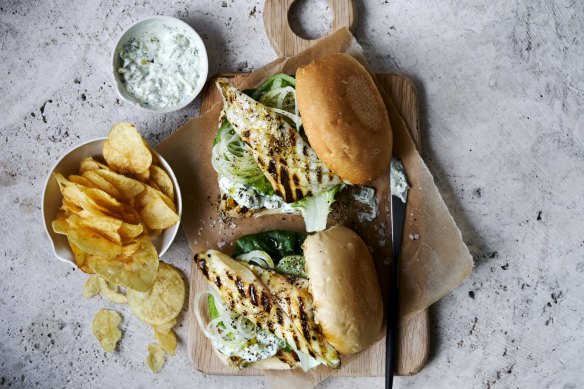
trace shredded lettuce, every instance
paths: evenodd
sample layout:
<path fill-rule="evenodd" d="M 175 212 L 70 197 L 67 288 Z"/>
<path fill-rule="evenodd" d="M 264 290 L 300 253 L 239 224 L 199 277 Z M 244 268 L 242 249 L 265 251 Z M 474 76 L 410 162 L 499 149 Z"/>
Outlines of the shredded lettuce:
<path fill-rule="evenodd" d="M 272 90 L 277 89 L 288 87 L 296 88 L 296 82 L 295 78 L 286 74 L 280 73 L 272 76 L 265 80 L 256 90 L 252 92 L 250 96 L 256 101 L 260 102 L 265 95 Z"/>
<path fill-rule="evenodd" d="M 306 197 L 299 201 L 291 204 L 292 207 L 300 210 L 304 218 L 307 232 L 316 232 L 326 229 L 328 215 L 330 211 L 330 207 L 334 202 L 336 193 L 342 189 L 344 185 L 338 185 L 328 191 L 324 192 L 308 197 Z"/>
<path fill-rule="evenodd" d="M 305 271 L 305 259 L 303 255 L 291 255 L 284 257 L 280 260 L 275 268 L 276 271 L 281 274 L 291 275 L 296 277 L 307 278 Z"/>

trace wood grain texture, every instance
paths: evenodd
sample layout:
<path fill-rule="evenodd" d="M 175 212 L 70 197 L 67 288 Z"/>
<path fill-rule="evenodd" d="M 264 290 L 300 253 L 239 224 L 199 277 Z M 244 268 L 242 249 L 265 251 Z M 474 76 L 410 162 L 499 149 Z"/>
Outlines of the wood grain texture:
<path fill-rule="evenodd" d="M 198 292 L 207 288 L 206 283 L 195 266 L 192 266 L 189 299 L 189 308 L 191 312 L 189 319 L 188 351 L 196 369 L 206 374 L 225 375 L 261 375 L 263 372 L 253 369 L 245 369 L 241 372 L 237 372 L 223 365 L 215 355 L 210 343 L 203 335 L 192 312 L 193 298 Z M 428 312 L 425 311 L 413 318 L 400 328 L 396 373 L 400 375 L 414 375 L 422 369 L 427 360 L 429 349 L 429 323 Z M 378 75 L 377 80 L 379 87 L 392 98 L 403 117 L 418 148 L 420 139 L 418 123 L 417 97 L 414 85 L 410 80 L 402 76 L 392 75 Z M 379 339 L 371 348 L 355 356 L 343 361 L 343 367 L 334 375 L 343 376 L 384 376 L 385 345 L 384 330 Z M 220 101 L 218 92 L 213 79 L 209 83 L 204 95 L 200 112 L 204 112 Z M 246 77 L 246 74 L 233 73 L 221 75 L 225 77 L 231 77 L 237 82 L 237 78 Z"/>
<path fill-rule="evenodd" d="M 291 6 L 297 0 L 266 0 L 264 7 L 264 25 L 269 39 L 273 47 L 280 57 L 285 56 L 291 56 L 306 49 L 311 46 L 317 40 L 306 40 L 296 35 L 292 30 L 288 21 L 288 14 Z M 328 0 L 333 14 L 333 20 L 332 27 L 329 33 L 344 28 L 353 29 L 357 14 L 353 0 Z"/>

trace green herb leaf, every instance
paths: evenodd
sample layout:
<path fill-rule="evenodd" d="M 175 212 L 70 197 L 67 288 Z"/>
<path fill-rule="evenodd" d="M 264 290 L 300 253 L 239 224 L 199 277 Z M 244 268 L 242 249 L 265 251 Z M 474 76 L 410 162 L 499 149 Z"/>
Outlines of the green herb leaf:
<path fill-rule="evenodd" d="M 276 230 L 261 233 L 246 235 L 238 239 L 235 244 L 235 250 L 234 257 L 256 250 L 262 250 L 269 254 L 276 264 L 284 257 L 294 255 L 303 255 L 302 245 L 307 234 L 289 231 Z"/>

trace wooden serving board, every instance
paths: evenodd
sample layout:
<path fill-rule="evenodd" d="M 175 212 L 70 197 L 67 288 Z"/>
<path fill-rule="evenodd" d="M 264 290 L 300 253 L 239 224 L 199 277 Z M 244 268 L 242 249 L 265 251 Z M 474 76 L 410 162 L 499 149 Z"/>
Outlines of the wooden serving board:
<path fill-rule="evenodd" d="M 227 367 L 220 362 L 212 349 L 210 341 L 203 335 L 192 311 L 194 296 L 202 290 L 207 289 L 207 283 L 200 274 L 197 267 L 193 265 L 191 271 L 189 301 L 190 314 L 189 319 L 188 352 L 196 369 L 206 374 L 221 375 L 262 375 L 261 371 L 254 369 L 245 369 L 239 372 Z M 398 375 L 413 375 L 420 371 L 426 362 L 429 350 L 429 323 L 428 312 L 424 311 L 407 322 L 400 330 L 396 371 Z M 392 98 L 410 130 L 410 133 L 419 150 L 420 138 L 418 122 L 417 98 L 415 88 L 411 80 L 402 76 L 382 74 L 377 76 L 379 87 Z M 383 335 L 372 347 L 356 356 L 343 366 L 335 375 L 340 376 L 383 376 L 385 372 L 385 338 Z M 204 94 L 200 112 L 204 112 L 220 101 L 220 97 L 214 85 L 214 79 L 209 82 Z M 220 75 L 224 77 L 235 78 L 246 77 L 246 74 L 238 73 Z"/>

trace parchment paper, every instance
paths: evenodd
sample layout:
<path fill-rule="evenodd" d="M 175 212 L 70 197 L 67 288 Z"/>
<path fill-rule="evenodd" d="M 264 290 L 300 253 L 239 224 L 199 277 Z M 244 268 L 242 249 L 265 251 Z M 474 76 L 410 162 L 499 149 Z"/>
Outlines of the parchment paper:
<path fill-rule="evenodd" d="M 400 323 L 405 322 L 451 291 L 472 272 L 472 258 L 455 223 L 435 186 L 432 176 L 417 151 L 403 120 L 387 95 L 382 92 L 387 106 L 394 137 L 394 153 L 402 160 L 412 188 L 408 194 L 407 212 L 400 264 Z M 221 104 L 216 104 L 212 109 L 188 122 L 161 143 L 157 148 L 174 170 L 183 194 L 184 211 L 182 217 L 182 224 L 193 252 L 215 248 L 231 254 L 234 240 L 245 234 L 275 229 L 304 231 L 304 223 L 301 217 L 293 215 L 270 215 L 257 218 L 237 219 L 228 218 L 218 214 L 219 192 L 216 174 L 211 165 L 211 148 L 216 133 Z M 329 219 L 329 226 L 339 223 L 354 229 L 366 242 L 375 260 L 381 288 L 385 291 L 389 285 L 391 256 L 389 168 L 387 173 L 373 182 L 380 209 L 380 215 L 371 222 L 359 223 L 358 214 L 367 210 L 352 199 L 351 190 L 342 191 Z M 362 55 L 362 49 L 348 30 L 341 29 L 303 52 L 289 58 L 281 58 L 253 72 L 237 86 L 242 89 L 258 86 L 266 77 L 279 72 L 294 74 L 297 68 L 320 56 L 341 52 L 351 54 L 366 65 Z M 335 371 L 323 367 L 305 375 L 300 369 L 284 372 L 265 372 L 274 387 L 312 387 Z M 419 235 L 418 240 L 408 239 L 410 235 Z"/>

